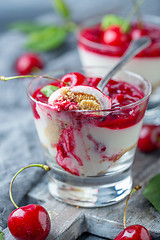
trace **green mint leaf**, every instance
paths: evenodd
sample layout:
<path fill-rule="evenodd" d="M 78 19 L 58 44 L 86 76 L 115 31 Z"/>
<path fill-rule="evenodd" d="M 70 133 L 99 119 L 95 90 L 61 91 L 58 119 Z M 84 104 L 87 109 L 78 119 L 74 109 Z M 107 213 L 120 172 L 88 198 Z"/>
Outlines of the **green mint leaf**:
<path fill-rule="evenodd" d="M 21 21 L 23 22 L 16 22 L 12 24 L 11 23 L 11 28 L 22 32 L 25 33 L 29 33 L 37 31 L 39 31 L 45 28 L 47 26 L 44 26 L 34 22 L 25 22 Z"/>
<path fill-rule="evenodd" d="M 50 97 L 50 96 L 54 91 L 58 89 L 58 87 L 52 85 L 49 85 L 45 86 L 40 90 L 46 97 Z"/>
<path fill-rule="evenodd" d="M 124 32 L 128 32 L 130 29 L 130 23 L 124 19 L 118 16 L 110 14 L 111 15 L 107 15 L 102 18 L 101 26 L 102 30 L 105 30 L 111 26 L 116 25 L 120 26 Z"/>
<path fill-rule="evenodd" d="M 53 2 L 54 7 L 57 12 L 63 16 L 61 17 L 68 18 L 69 20 L 70 16 L 70 12 L 68 7 L 63 0 L 52 0 Z"/>
<path fill-rule="evenodd" d="M 152 203 L 152 204 L 155 208 L 156 209 L 159 211 L 160 211 L 160 174 L 158 174 L 151 179 L 150 180 L 145 188 L 143 192 L 143 196 Z"/>
<path fill-rule="evenodd" d="M 4 240 L 3 236 L 3 232 L 1 230 L 0 232 L 0 240 Z"/>
<path fill-rule="evenodd" d="M 67 36 L 67 32 L 66 31 L 63 27 L 51 26 L 49 27 L 44 29 L 40 31 L 32 33 L 29 36 L 29 40 L 26 45 L 26 48 L 29 50 L 39 52 L 47 51 L 56 49 L 57 48 L 64 42 Z"/>

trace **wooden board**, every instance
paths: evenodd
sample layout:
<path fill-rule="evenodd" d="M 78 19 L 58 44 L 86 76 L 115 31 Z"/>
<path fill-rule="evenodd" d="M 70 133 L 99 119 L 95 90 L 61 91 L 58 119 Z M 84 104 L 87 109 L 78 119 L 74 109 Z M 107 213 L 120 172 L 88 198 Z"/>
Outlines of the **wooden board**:
<path fill-rule="evenodd" d="M 50 240 L 62 240 L 66 239 L 73 240 L 78 238 L 82 233 L 87 232 L 98 236 L 107 238 L 114 239 L 117 234 L 123 229 L 123 216 L 124 212 L 125 200 L 117 204 L 111 206 L 99 208 L 80 208 L 62 203 L 56 200 L 49 194 L 47 186 L 47 179 L 46 174 L 41 182 L 34 187 L 29 193 L 28 195 L 33 198 L 39 201 L 45 206 L 51 215 L 52 225 L 51 233 L 47 239 Z M 147 228 L 151 233 L 154 239 L 160 239 L 160 213 L 156 211 L 148 201 L 143 198 L 142 193 L 144 187 L 150 178 L 159 173 L 160 167 L 160 151 L 158 151 L 153 154 L 143 154 L 137 151 L 135 159 L 133 166 L 133 173 L 134 185 L 140 185 L 143 187 L 138 192 L 133 195 L 129 202 L 127 212 L 127 225 L 136 224 L 141 224 Z"/>

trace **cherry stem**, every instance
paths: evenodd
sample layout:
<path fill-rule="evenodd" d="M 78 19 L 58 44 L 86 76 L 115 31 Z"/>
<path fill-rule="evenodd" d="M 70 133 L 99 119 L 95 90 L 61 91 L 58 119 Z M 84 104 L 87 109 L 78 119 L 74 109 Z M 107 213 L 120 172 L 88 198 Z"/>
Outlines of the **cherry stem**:
<path fill-rule="evenodd" d="M 13 204 L 16 208 L 19 208 L 16 203 L 15 203 L 13 199 L 12 193 L 11 189 L 12 191 L 12 186 L 15 179 L 19 173 L 28 168 L 33 167 L 39 167 L 47 171 L 51 170 L 49 169 L 51 168 L 47 165 L 41 164 L 32 164 L 30 165 L 29 165 L 19 170 L 14 176 L 11 181 L 9 191 L 9 195 L 11 200 Z"/>
<path fill-rule="evenodd" d="M 124 228 L 128 227 L 126 225 L 126 215 L 128 202 L 132 194 L 139 190 L 139 189 L 142 187 L 138 185 L 134 187 L 128 196 L 126 201 L 124 215 Z"/>
<path fill-rule="evenodd" d="M 139 11 L 140 6 L 147 0 L 138 0 L 140 1 L 135 3 L 134 1 L 134 6 L 129 13 L 126 19 L 128 22 L 132 22 L 131 21 L 134 15 L 137 11 Z M 132 1 L 133 3 L 133 0 Z"/>
<path fill-rule="evenodd" d="M 56 79 L 52 77 L 46 76 L 32 75 L 21 75 L 19 76 L 14 76 L 10 77 L 0 76 L 0 80 L 5 81 L 16 79 L 21 78 L 32 78 L 30 77 L 37 78 L 47 78 L 48 79 L 60 81 L 61 80 Z"/>
<path fill-rule="evenodd" d="M 139 5 L 138 1 L 137 3 L 136 0 L 132 0 L 132 3 L 135 9 L 136 14 L 137 12 L 138 24 L 139 28 L 142 29 L 142 24 L 143 26 L 142 21 L 142 17 Z M 142 4 L 145 0 L 143 0 L 141 4 Z"/>
<path fill-rule="evenodd" d="M 13 76 L 11 77 L 0 76 L 0 80 L 5 81 L 16 79 L 23 78 L 43 78 L 50 79 L 55 81 L 63 82 L 61 80 L 48 76 L 44 76 L 34 75 L 21 75 L 17 76 Z M 69 86 L 69 84 L 65 82 L 62 83 L 66 84 L 66 86 Z"/>

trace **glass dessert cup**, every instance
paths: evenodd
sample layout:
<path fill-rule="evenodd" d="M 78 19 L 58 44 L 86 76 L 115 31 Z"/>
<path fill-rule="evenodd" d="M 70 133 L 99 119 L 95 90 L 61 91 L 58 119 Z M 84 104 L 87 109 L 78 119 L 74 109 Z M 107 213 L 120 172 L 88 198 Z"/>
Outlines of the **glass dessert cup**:
<path fill-rule="evenodd" d="M 51 167 L 48 186 L 50 194 L 56 199 L 69 204 L 84 207 L 99 207 L 117 203 L 128 195 L 132 187 L 132 176 L 131 169 L 134 158 L 137 143 L 149 97 L 151 90 L 150 84 L 142 77 L 134 73 L 124 71 L 120 71 L 113 79 L 118 81 L 122 80 L 135 86 L 143 92 L 144 96 L 143 98 L 129 105 L 120 107 L 119 109 L 89 110 L 79 110 L 57 111 L 52 106 L 33 99 L 33 93 L 47 84 L 53 83 L 53 80 L 47 79 L 42 77 L 33 79 L 28 86 L 28 94 L 33 112 L 35 123 L 41 144 L 43 146 L 47 164 Z M 78 72 L 90 77 L 103 77 L 106 68 L 100 67 L 96 68 L 88 67 L 88 68 L 61 70 L 48 75 L 60 80 L 60 78 L 69 72 Z"/>
<path fill-rule="evenodd" d="M 156 36 L 160 36 L 160 17 L 156 16 L 151 16 L 147 15 L 143 17 L 143 21 L 147 26 L 159 28 L 159 35 L 153 31 L 152 36 L 153 38 L 157 38 L 156 42 L 150 46 L 141 54 L 137 56 L 127 63 L 123 69 L 126 70 L 137 73 L 145 78 L 151 83 L 152 87 L 152 92 L 149 103 L 149 108 L 158 107 L 160 100 L 160 42 L 160 38 Z M 78 30 L 77 35 L 77 41 L 79 54 L 82 66 L 84 67 L 91 66 L 104 66 L 113 67 L 119 62 L 122 55 L 127 47 L 118 45 L 116 46 L 103 44 L 99 42 L 95 42 L 87 39 L 83 33 L 84 29 L 89 28 L 93 26 L 99 24 L 103 17 L 97 17 L 99 18 L 92 19 L 82 23 Z"/>

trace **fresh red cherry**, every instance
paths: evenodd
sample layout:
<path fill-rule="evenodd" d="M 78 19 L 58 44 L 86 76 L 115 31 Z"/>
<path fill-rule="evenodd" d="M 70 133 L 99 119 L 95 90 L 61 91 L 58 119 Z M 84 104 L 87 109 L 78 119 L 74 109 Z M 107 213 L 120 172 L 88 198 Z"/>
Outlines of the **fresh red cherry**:
<path fill-rule="evenodd" d="M 107 28 L 104 32 L 103 30 L 102 37 L 102 42 L 105 44 L 116 46 L 118 46 L 125 43 L 129 41 L 129 35 L 123 32 L 122 31 L 120 27 L 118 26 L 113 26 L 109 28 Z"/>
<path fill-rule="evenodd" d="M 138 149 L 143 152 L 151 152 L 159 148 L 160 148 L 160 126 L 152 125 L 143 125 L 141 130 L 139 139 L 138 144 Z"/>
<path fill-rule="evenodd" d="M 126 228 L 116 236 L 115 240 L 152 240 L 151 236 L 147 229 L 144 227 L 140 225 L 131 225 Z"/>
<path fill-rule="evenodd" d="M 9 195 L 10 193 L 10 198 L 12 202 L 16 208 L 9 216 L 8 219 L 8 227 L 11 233 L 14 237 L 15 239 L 20 240 L 45 240 L 49 234 L 51 227 L 51 221 L 48 213 L 45 208 L 39 205 L 34 204 L 26 205 L 28 206 L 18 207 L 16 204 L 13 199 L 11 191 L 12 185 L 17 175 L 22 171 L 30 167 L 39 167 L 49 172 L 50 168 L 50 167 L 46 165 L 42 164 L 32 164 L 19 170 L 14 176 L 11 181 L 10 186 Z"/>
<path fill-rule="evenodd" d="M 60 82 L 61 87 L 64 87 L 69 85 L 70 86 L 81 85 L 85 84 L 86 77 L 80 73 L 76 72 L 70 72 L 72 73 L 68 73 L 61 78 L 61 84 Z"/>
<path fill-rule="evenodd" d="M 135 40 L 139 38 L 144 36 L 148 36 L 148 32 L 147 29 L 143 28 L 134 28 L 131 32 L 131 37 L 134 41 Z"/>
<path fill-rule="evenodd" d="M 24 54 L 20 56 L 19 56 L 15 64 L 15 68 L 18 74 L 20 75 L 24 75 L 31 74 L 31 73 L 36 71 L 37 69 L 40 70 L 42 69 L 44 65 L 42 60 L 40 56 L 38 54 L 32 53 L 26 53 Z"/>
<path fill-rule="evenodd" d="M 128 196 L 126 201 L 124 215 L 124 230 L 119 233 L 115 238 L 114 240 L 152 240 L 151 236 L 147 229 L 141 225 L 136 224 L 127 227 L 126 224 L 126 214 L 128 202 L 132 194 L 141 188 L 140 186 L 136 186 L 136 187 L 132 189 L 132 190 Z"/>
<path fill-rule="evenodd" d="M 51 225 L 50 218 L 45 208 L 39 205 L 33 204 L 29 204 L 31 205 L 24 206 L 14 210 L 10 215 L 8 219 L 8 227 L 11 233 L 15 238 L 15 239 L 22 240 L 45 240 L 47 237 L 50 231 Z"/>

